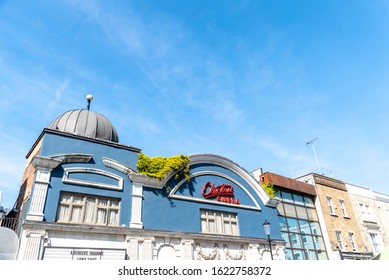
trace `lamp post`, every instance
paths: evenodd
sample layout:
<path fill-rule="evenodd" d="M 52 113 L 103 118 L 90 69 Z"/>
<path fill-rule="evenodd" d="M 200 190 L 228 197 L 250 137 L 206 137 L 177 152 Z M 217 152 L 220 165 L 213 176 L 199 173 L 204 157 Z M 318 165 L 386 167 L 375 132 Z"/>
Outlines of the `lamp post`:
<path fill-rule="evenodd" d="M 270 250 L 271 255 L 271 259 L 273 260 L 273 256 L 271 242 L 270 236 L 271 232 L 271 227 L 270 223 L 266 220 L 265 221 L 263 224 L 264 231 L 267 236 Z"/>

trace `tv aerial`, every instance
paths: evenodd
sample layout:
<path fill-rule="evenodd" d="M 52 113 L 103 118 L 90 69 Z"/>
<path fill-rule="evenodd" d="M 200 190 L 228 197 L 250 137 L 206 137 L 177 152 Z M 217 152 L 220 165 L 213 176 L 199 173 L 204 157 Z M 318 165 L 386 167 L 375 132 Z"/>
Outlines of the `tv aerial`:
<path fill-rule="evenodd" d="M 317 139 L 318 141 L 318 137 L 316 137 L 316 138 L 307 142 L 306 141 L 306 146 L 311 146 L 314 154 L 317 166 L 319 173 L 319 174 L 323 175 L 321 171 L 317 155 L 315 150 L 314 143 Z"/>

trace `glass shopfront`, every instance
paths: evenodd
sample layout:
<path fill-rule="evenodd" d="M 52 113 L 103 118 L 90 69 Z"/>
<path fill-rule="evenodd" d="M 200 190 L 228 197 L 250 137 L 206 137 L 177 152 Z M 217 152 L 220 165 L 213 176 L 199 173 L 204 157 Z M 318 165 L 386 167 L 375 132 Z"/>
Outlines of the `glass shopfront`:
<path fill-rule="evenodd" d="M 286 243 L 285 252 L 285 258 L 288 260 L 327 260 L 328 258 L 316 210 L 314 204 L 314 197 L 289 191 L 279 190 L 276 195 L 281 201 L 277 207 L 279 214 L 279 221 L 282 235 Z"/>

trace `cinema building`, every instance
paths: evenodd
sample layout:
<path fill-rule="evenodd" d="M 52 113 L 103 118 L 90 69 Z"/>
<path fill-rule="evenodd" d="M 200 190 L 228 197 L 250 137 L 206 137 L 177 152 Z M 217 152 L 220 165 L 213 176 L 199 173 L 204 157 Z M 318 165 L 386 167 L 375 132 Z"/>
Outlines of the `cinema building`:
<path fill-rule="evenodd" d="M 142 260 L 240 260 L 285 259 L 284 251 L 285 243 L 282 236 L 276 207 L 279 200 L 270 198 L 254 177 L 235 162 L 221 156 L 209 154 L 190 155 L 190 179 L 171 174 L 161 181 L 138 173 L 137 164 L 140 149 L 120 143 L 117 131 L 106 117 L 88 109 L 70 110 L 61 115 L 43 130 L 27 155 L 27 163 L 17 205 L 19 216 L 23 221 L 20 231 L 20 243 L 17 260 L 44 260 L 48 259 L 81 260 L 113 259 Z M 270 232 L 265 232 L 264 224 L 270 227 Z"/>

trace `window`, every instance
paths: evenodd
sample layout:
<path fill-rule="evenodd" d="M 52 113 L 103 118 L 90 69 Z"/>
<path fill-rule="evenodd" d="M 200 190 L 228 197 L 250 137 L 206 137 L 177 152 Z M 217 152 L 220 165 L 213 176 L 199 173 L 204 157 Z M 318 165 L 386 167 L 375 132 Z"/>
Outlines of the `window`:
<path fill-rule="evenodd" d="M 293 203 L 293 198 L 291 193 L 287 192 L 281 192 L 282 199 L 283 201 Z"/>
<path fill-rule="evenodd" d="M 287 218 L 288 228 L 289 232 L 298 232 L 296 233 L 300 232 L 298 222 L 298 220 L 293 218 Z"/>
<path fill-rule="evenodd" d="M 302 235 L 302 240 L 304 244 L 307 244 L 308 242 L 308 238 L 306 234 L 305 235 L 306 232 L 302 230 L 301 229 Z"/>
<path fill-rule="evenodd" d="M 312 198 L 308 197 L 304 197 L 304 200 L 306 205 L 311 207 L 315 207 L 314 203 Z"/>
<path fill-rule="evenodd" d="M 349 217 L 345 207 L 345 201 L 341 199 L 339 199 L 339 202 L 343 217 Z"/>
<path fill-rule="evenodd" d="M 306 235 L 304 236 L 303 234 L 304 248 L 306 248 L 304 249 L 315 250 L 315 246 L 313 237 L 310 235 Z"/>
<path fill-rule="evenodd" d="M 304 205 L 304 200 L 302 196 L 301 195 L 293 194 L 294 199 L 295 203 L 295 204 Z"/>
<path fill-rule="evenodd" d="M 305 260 L 305 255 L 303 250 L 293 250 L 293 256 L 294 260 Z"/>
<path fill-rule="evenodd" d="M 343 250 L 343 243 L 341 235 L 341 232 L 340 231 L 336 231 L 336 236 L 338 243 L 338 245 L 340 250 Z"/>
<path fill-rule="evenodd" d="M 296 207 L 296 211 L 299 218 L 302 219 L 308 219 L 308 215 L 307 214 L 306 208 L 301 206 L 294 206 Z"/>
<path fill-rule="evenodd" d="M 231 235 L 239 235 L 238 226 L 237 214 L 235 213 L 221 212 L 209 210 L 200 210 L 201 222 L 201 229 L 202 233 L 213 233 Z"/>
<path fill-rule="evenodd" d="M 359 203 L 359 205 L 363 220 L 372 221 L 374 221 L 374 216 L 372 212 L 371 211 L 370 205 L 368 204 L 363 203 Z"/>
<path fill-rule="evenodd" d="M 323 237 L 317 237 L 317 239 L 315 241 L 315 247 L 319 250 L 317 251 L 325 251 L 325 246 Z M 319 253 L 321 252 L 317 252 Z"/>
<path fill-rule="evenodd" d="M 355 242 L 354 235 L 352 232 L 347 233 L 349 234 L 349 239 L 353 249 L 355 251 L 357 250 Z"/>
<path fill-rule="evenodd" d="M 58 222 L 71 223 L 77 223 L 101 225 L 118 226 L 119 222 L 119 216 L 120 204 L 118 199 L 99 197 L 95 197 L 78 194 L 62 193 L 60 199 L 58 210 L 57 219 Z"/>
<path fill-rule="evenodd" d="M 380 236 L 376 233 L 369 232 L 370 238 L 375 255 L 376 254 L 380 253 L 381 247 L 381 240 Z"/>
<path fill-rule="evenodd" d="M 310 221 L 310 223 L 312 230 L 313 234 L 316 235 L 322 235 L 322 234 L 319 223 L 317 222 L 312 221 L 311 223 Z"/>
<path fill-rule="evenodd" d="M 315 251 L 310 250 L 306 250 L 306 256 L 307 260 L 316 260 L 318 259 Z"/>
<path fill-rule="evenodd" d="M 306 208 L 308 215 L 308 219 L 311 220 L 317 221 L 318 219 L 317 212 L 316 214 L 316 209 L 312 208 Z"/>
<path fill-rule="evenodd" d="M 288 216 L 293 217 L 297 217 L 296 213 L 295 206 L 291 204 L 284 204 L 285 211 L 285 215 Z"/>
<path fill-rule="evenodd" d="M 301 237 L 302 237 L 301 235 L 296 233 L 292 233 L 290 236 L 292 244 L 292 247 L 295 248 L 303 248 Z"/>
<path fill-rule="evenodd" d="M 281 190 L 277 195 L 281 200 L 277 207 L 278 211 L 281 234 L 286 243 L 285 244 L 285 259 L 328 259 L 316 211 L 313 197 L 302 193 L 289 192 L 285 190 Z"/>
<path fill-rule="evenodd" d="M 334 212 L 334 208 L 332 202 L 332 198 L 328 196 L 326 197 L 327 201 L 327 204 L 329 208 L 331 216 L 332 215 L 336 215 L 335 210 Z"/>

